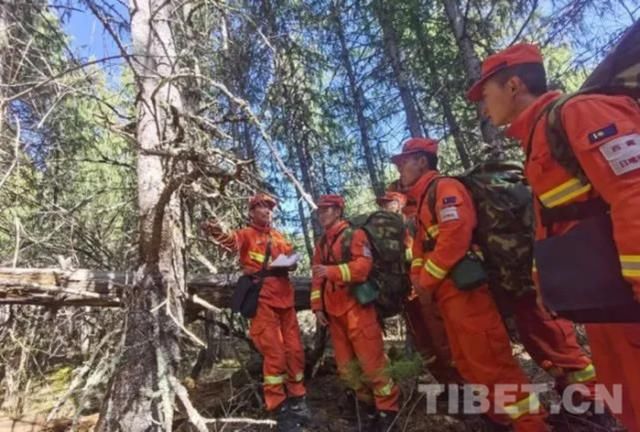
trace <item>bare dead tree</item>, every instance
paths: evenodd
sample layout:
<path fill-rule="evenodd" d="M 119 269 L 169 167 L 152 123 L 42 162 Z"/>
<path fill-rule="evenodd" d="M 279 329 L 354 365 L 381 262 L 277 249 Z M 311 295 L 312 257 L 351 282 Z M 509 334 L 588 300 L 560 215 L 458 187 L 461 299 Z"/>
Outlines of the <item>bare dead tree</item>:
<path fill-rule="evenodd" d="M 407 127 L 412 137 L 424 137 L 423 130 L 411 87 L 409 77 L 404 62 L 399 44 L 399 37 L 393 21 L 393 12 L 394 2 L 387 0 L 373 0 L 373 8 L 381 28 L 383 36 L 383 43 L 385 55 L 391 66 L 396 84 L 400 95 L 406 118 Z"/>
<path fill-rule="evenodd" d="M 473 42 L 468 32 L 466 16 L 463 13 L 458 2 L 454 0 L 442 0 L 451 28 L 459 48 L 467 79 L 469 85 L 479 79 L 481 75 L 481 62 L 475 51 Z M 478 108 L 477 112 L 483 139 L 493 147 L 500 148 L 502 139 L 500 133 L 497 128 L 490 124 L 484 117 Z"/>
<path fill-rule="evenodd" d="M 345 34 L 345 28 L 341 16 L 342 1 L 332 1 L 331 6 L 331 14 L 340 48 L 341 63 L 346 73 L 348 86 L 358 126 L 360 137 L 360 145 L 364 154 L 367 170 L 373 190 L 377 196 L 381 196 L 384 192 L 384 184 L 380 181 L 373 151 L 373 147 L 370 137 L 368 121 L 365 115 L 365 106 L 366 102 L 364 93 L 360 84 L 358 81 Z"/>
<path fill-rule="evenodd" d="M 136 136 L 138 149 L 137 167 L 138 204 L 140 229 L 139 250 L 140 260 L 133 287 L 124 293 L 127 312 L 124 342 L 118 368 L 112 380 L 102 408 L 97 430 L 106 432 L 123 431 L 129 432 L 171 430 L 173 420 L 176 370 L 180 359 L 180 338 L 183 321 L 185 293 L 185 241 L 181 224 L 179 199 L 175 193 L 189 178 L 181 162 L 160 157 L 156 152 L 180 147 L 181 126 L 176 111 L 182 112 L 183 103 L 180 90 L 170 79 L 176 72 L 176 53 L 174 37 L 170 25 L 175 3 L 160 0 L 142 1 L 132 0 L 130 4 L 132 44 L 132 60 L 138 92 L 136 104 L 138 113 Z"/>

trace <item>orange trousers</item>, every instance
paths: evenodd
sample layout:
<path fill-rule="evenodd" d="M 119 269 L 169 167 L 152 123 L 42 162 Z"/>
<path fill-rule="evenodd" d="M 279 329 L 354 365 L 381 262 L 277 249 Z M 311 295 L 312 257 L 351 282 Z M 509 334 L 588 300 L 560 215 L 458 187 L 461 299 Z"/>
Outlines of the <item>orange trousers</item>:
<path fill-rule="evenodd" d="M 263 357 L 263 390 L 267 410 L 273 410 L 277 408 L 285 401 L 288 396 L 296 397 L 305 395 L 304 378 L 304 353 L 301 341 L 295 308 L 274 308 L 259 301 L 256 317 L 252 319 L 249 334 L 254 344 Z"/>
<path fill-rule="evenodd" d="M 620 407 L 608 406 L 629 432 L 640 432 L 640 324 L 586 324 L 586 328 L 594 362 L 598 375 L 598 380 L 600 384 L 605 386 L 610 395 L 614 395 L 614 386 L 621 386 L 622 392 L 622 402 Z"/>
<path fill-rule="evenodd" d="M 444 322 L 433 299 L 426 299 L 422 302 L 418 296 L 405 300 L 404 316 L 416 350 L 422 357 L 427 364 L 428 370 L 440 384 L 462 383 L 462 379 L 454 367 Z"/>
<path fill-rule="evenodd" d="M 537 364 L 555 378 L 558 391 L 562 391 L 569 384 L 582 384 L 590 390 L 590 394 L 586 399 L 593 399 L 596 380 L 595 371 L 591 360 L 584 352 L 578 343 L 573 322 L 564 319 L 551 317 L 536 301 L 536 293 L 532 292 L 510 300 L 514 314 L 514 320 L 523 346 Z"/>
<path fill-rule="evenodd" d="M 460 374 L 468 383 L 484 385 L 489 392 L 488 397 L 494 411 L 506 413 L 502 415 L 491 415 L 496 419 L 511 423 L 515 432 L 545 432 L 549 429 L 544 419 L 546 415 L 535 396 L 522 391 L 520 385 L 530 382 L 512 355 L 512 350 L 509 338 L 491 294 L 486 286 L 470 291 L 459 291 L 450 280 L 446 280 L 434 290 L 433 294 L 445 324 L 454 361 Z M 514 399 L 498 400 L 496 385 L 518 385 L 505 395 Z"/>
<path fill-rule="evenodd" d="M 355 391 L 358 399 L 366 403 L 375 403 L 376 408 L 381 411 L 399 411 L 399 389 L 386 374 L 385 370 L 388 365 L 388 359 L 384 353 L 383 335 L 374 306 L 356 305 L 340 316 L 328 315 L 330 332 L 339 374 L 344 381 Z"/>

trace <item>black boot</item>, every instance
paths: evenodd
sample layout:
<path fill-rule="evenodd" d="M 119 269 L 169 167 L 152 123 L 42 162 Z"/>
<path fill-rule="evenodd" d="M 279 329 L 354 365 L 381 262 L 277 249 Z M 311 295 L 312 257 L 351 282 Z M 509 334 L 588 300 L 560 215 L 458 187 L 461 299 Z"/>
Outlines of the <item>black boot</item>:
<path fill-rule="evenodd" d="M 589 431 L 626 432 L 626 429 L 620 425 L 612 414 L 607 410 L 604 412 L 596 412 L 593 404 L 587 412 L 580 414 L 573 413 L 563 408 L 559 414 L 552 414 L 548 416 L 547 422 L 553 426 L 553 430 L 558 432 Z"/>
<path fill-rule="evenodd" d="M 306 400 L 306 396 L 299 396 L 297 397 L 290 397 L 287 402 L 292 416 L 298 420 L 303 426 L 309 423 L 311 419 L 311 414 L 308 406 Z"/>
<path fill-rule="evenodd" d="M 378 415 L 374 406 L 360 402 L 359 401 L 354 410 L 353 415 L 347 418 L 354 426 L 354 430 L 358 432 L 368 432 L 376 430 L 377 420 Z"/>
<path fill-rule="evenodd" d="M 299 432 L 302 430 L 297 419 L 293 414 L 287 402 L 285 400 L 280 406 L 277 410 L 277 416 L 276 414 L 277 424 L 277 432 Z"/>
<path fill-rule="evenodd" d="M 358 432 L 371 432 L 375 430 L 377 419 L 377 412 L 374 405 L 357 400 L 357 399 L 351 391 L 345 393 L 344 397 L 340 401 L 339 406 L 341 417 L 343 418 L 353 425 L 353 431 Z"/>
<path fill-rule="evenodd" d="M 391 411 L 379 411 L 378 414 L 376 429 L 374 429 L 378 432 L 391 432 L 397 429 L 397 422 L 396 420 L 397 416 L 397 412 Z"/>

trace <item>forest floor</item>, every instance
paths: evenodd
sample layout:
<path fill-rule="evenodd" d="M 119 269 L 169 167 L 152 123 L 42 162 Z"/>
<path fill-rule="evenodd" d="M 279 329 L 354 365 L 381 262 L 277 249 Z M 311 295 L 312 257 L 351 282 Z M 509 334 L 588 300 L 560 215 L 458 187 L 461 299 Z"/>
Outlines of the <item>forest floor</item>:
<path fill-rule="evenodd" d="M 242 422 L 211 424 L 211 431 L 275 431 L 274 423 L 267 425 L 254 424 L 252 420 L 274 420 L 262 410 L 260 386 L 260 362 L 243 341 L 229 349 L 228 345 L 214 366 L 202 372 L 196 380 L 188 378 L 183 382 L 191 392 L 192 400 L 204 417 L 211 418 L 237 418 Z M 76 426 L 72 427 L 78 401 L 70 396 L 58 409 L 55 420 L 47 422 L 47 416 L 51 410 L 67 393 L 67 388 L 73 374 L 69 367 L 62 367 L 33 384 L 25 393 L 20 411 L 27 414 L 16 417 L 0 408 L 0 432 L 61 432 L 73 430 L 84 432 L 92 431 L 97 419 L 100 395 L 94 395 L 93 399 L 76 419 Z M 399 380 L 402 392 L 402 407 L 397 422 L 397 431 L 408 432 L 428 431 L 433 432 L 487 432 L 509 430 L 492 425 L 478 415 L 447 415 L 447 401 L 438 402 L 436 414 L 428 413 L 426 396 L 418 391 L 418 383 L 433 383 L 430 374 L 418 374 Z M 304 428 L 304 432 L 351 432 L 358 431 L 357 423 L 346 419 L 353 415 L 355 405 L 344 384 L 337 377 L 330 349 L 314 375 L 307 383 L 308 400 L 313 420 L 312 424 Z M 553 384 L 551 378 L 535 364 L 519 344 L 514 344 L 514 355 L 533 382 Z M 611 432 L 612 428 L 600 428 L 590 424 L 582 425 L 579 419 L 554 430 L 564 432 Z M 398 326 L 396 331 L 391 331 L 386 345 L 393 353 L 404 352 L 402 329 Z M 181 414 L 176 413 L 175 432 L 190 432 L 194 429 L 187 424 Z M 542 395 L 543 405 L 558 400 L 558 396 L 551 391 Z M 308 335 L 307 324 L 303 318 L 301 325 L 303 333 Z"/>

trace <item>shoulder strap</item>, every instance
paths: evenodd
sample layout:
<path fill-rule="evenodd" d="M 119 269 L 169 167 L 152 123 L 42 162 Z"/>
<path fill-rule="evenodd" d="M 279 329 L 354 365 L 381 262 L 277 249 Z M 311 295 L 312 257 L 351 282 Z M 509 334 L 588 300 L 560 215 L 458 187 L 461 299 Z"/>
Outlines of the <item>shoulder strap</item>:
<path fill-rule="evenodd" d="M 416 217 L 416 225 L 417 229 L 424 229 L 420 217 L 420 212 L 425 201 L 426 201 L 432 217 L 432 222 L 434 225 L 437 221 L 435 214 L 435 203 L 437 196 L 437 183 L 442 179 L 447 177 L 445 176 L 438 176 L 430 183 L 422 195 L 418 202 Z"/>
<path fill-rule="evenodd" d="M 267 266 L 268 266 L 268 262 L 271 257 L 271 254 L 272 238 L 270 234 L 269 235 L 266 246 L 265 257 L 264 262 L 263 260 L 262 270 L 266 270 Z"/>
<path fill-rule="evenodd" d="M 588 181 L 586 175 L 581 167 L 570 143 L 562 121 L 562 110 L 565 104 L 572 98 L 581 93 L 575 93 L 573 94 L 565 95 L 556 100 L 549 103 L 538 115 L 534 121 L 533 126 L 527 139 L 526 156 L 526 162 L 529 161 L 532 150 L 533 140 L 539 121 L 544 117 L 546 118 L 545 133 L 546 139 L 548 143 L 550 153 L 554 160 L 564 168 L 568 173 L 584 182 Z"/>
<path fill-rule="evenodd" d="M 571 145 L 562 120 L 562 111 L 566 103 L 577 94 L 571 94 L 562 97 L 553 104 L 548 111 L 547 116 L 546 138 L 549 144 L 549 149 L 552 156 L 560 165 L 572 175 L 580 179 L 583 183 L 588 181 L 585 173 L 579 163 L 572 146 Z"/>
<path fill-rule="evenodd" d="M 336 264 L 338 263 L 333 253 L 333 247 L 340 236 L 347 228 L 346 228 L 341 231 L 337 233 L 331 244 L 328 243 L 326 234 L 323 234 L 320 241 L 322 247 L 326 248 L 323 251 L 322 262 L 324 265 L 328 264 Z M 324 278 L 322 282 L 321 289 L 321 295 L 323 299 L 324 299 L 324 294 L 328 280 L 327 278 Z M 323 312 L 326 312 L 324 300 L 323 300 L 322 304 Z M 329 260 L 330 257 L 333 261 L 332 263 Z"/>
<path fill-rule="evenodd" d="M 272 238 L 270 233 L 267 241 L 265 253 L 264 258 L 261 269 L 258 273 L 258 276 L 262 279 L 267 276 L 268 270 L 268 266 L 269 260 L 271 256 L 271 252 Z"/>
<path fill-rule="evenodd" d="M 344 229 L 337 233 L 337 234 L 331 243 L 332 244 L 328 244 L 326 234 L 322 235 L 321 242 L 324 248 L 323 253 L 323 264 L 333 264 L 337 264 L 338 262 L 333 253 L 333 247 L 339 238 L 340 238 L 341 234 L 345 232 L 349 227 L 345 227 Z M 331 263 L 329 259 L 334 261 Z"/>
<path fill-rule="evenodd" d="M 553 107 L 556 101 L 551 102 L 546 106 L 543 109 L 536 117 L 533 123 L 533 125 L 527 139 L 525 151 L 525 164 L 529 162 L 532 150 L 533 139 L 539 122 Z"/>
<path fill-rule="evenodd" d="M 351 255 L 351 244 L 353 239 L 354 227 L 348 226 L 340 233 L 343 237 L 342 246 L 342 251 L 341 262 L 347 262 L 351 261 L 352 256 Z"/>

